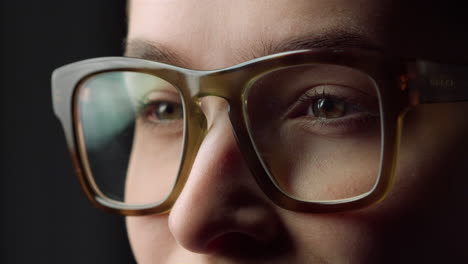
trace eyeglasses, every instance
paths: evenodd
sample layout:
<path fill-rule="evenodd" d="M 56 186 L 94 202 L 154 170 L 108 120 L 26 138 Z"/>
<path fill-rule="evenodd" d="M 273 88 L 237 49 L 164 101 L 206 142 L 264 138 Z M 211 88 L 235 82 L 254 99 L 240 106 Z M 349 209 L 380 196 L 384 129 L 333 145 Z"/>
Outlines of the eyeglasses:
<path fill-rule="evenodd" d="M 52 79 L 53 102 L 55 113 L 62 123 L 75 168 L 82 187 L 91 202 L 104 210 L 125 215 L 141 215 L 168 212 L 184 187 L 201 143 L 208 132 L 207 119 L 203 110 L 204 97 L 218 96 L 227 102 L 230 121 L 240 150 L 258 185 L 275 204 L 289 210 L 314 213 L 331 213 L 361 208 L 382 200 L 390 189 L 394 178 L 398 148 L 403 119 L 408 109 L 422 103 L 468 101 L 468 67 L 438 64 L 422 60 L 405 61 L 387 57 L 379 53 L 352 49 L 346 50 L 317 49 L 287 52 L 259 58 L 225 69 L 210 71 L 197 71 L 135 58 L 115 57 L 91 59 L 64 66 L 54 71 Z"/>

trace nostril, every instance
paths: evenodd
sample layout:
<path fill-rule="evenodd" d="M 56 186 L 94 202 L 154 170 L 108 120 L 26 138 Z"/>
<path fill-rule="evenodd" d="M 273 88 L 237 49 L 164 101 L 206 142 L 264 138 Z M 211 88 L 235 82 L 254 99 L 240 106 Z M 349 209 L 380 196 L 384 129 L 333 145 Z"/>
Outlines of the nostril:
<path fill-rule="evenodd" d="M 223 256 L 228 257 L 244 258 L 248 257 L 251 258 L 257 256 L 266 256 L 265 252 L 270 252 L 273 247 L 274 249 L 274 242 L 270 241 L 263 241 L 256 238 L 248 234 L 243 233 L 239 232 L 230 232 L 221 235 L 215 238 L 208 243 L 206 247 L 207 250 L 210 254 Z"/>
<path fill-rule="evenodd" d="M 215 238 L 208 243 L 205 250 L 210 254 L 216 255 L 221 257 L 232 258 L 240 260 L 244 259 L 253 260 L 255 259 L 265 261 L 281 259 L 287 255 L 292 254 L 294 255 L 294 244 L 286 232 L 278 232 L 278 235 L 271 239 L 263 240 L 253 236 L 249 233 L 237 232 L 227 232 Z"/>

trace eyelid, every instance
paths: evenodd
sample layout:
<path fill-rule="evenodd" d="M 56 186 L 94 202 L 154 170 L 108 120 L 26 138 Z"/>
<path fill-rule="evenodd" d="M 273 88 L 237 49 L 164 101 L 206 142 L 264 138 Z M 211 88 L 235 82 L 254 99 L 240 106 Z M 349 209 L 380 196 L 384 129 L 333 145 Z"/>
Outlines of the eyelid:
<path fill-rule="evenodd" d="M 163 121 L 153 122 L 148 120 L 145 116 L 148 109 L 152 107 L 155 103 L 160 102 L 166 101 L 168 102 L 183 105 L 180 97 L 177 93 L 169 91 L 152 91 L 141 101 L 139 106 L 138 113 L 139 118 L 142 122 L 143 125 L 151 129 L 156 128 L 157 132 L 162 134 L 171 135 L 177 135 L 181 132 L 183 132 L 183 122 L 177 121 L 171 121 L 167 122 Z"/>
<path fill-rule="evenodd" d="M 182 104 L 182 100 L 177 92 L 173 91 L 163 90 L 157 90 L 155 91 L 151 91 L 145 95 L 142 99 L 138 100 L 138 105 L 137 110 L 139 114 L 142 114 L 145 110 L 146 112 L 147 107 L 153 103 L 159 101 L 168 101 L 170 102 Z"/>
<path fill-rule="evenodd" d="M 151 91 L 146 95 L 144 96 L 143 101 L 144 102 L 148 103 L 149 102 L 167 100 L 174 102 L 182 102 L 180 95 L 176 92 L 164 90 L 159 90 L 155 91 Z"/>
<path fill-rule="evenodd" d="M 360 107 L 367 110 L 370 109 L 378 109 L 378 101 L 375 97 L 377 96 L 372 96 L 364 92 L 360 89 L 351 88 L 338 85 L 332 85 L 329 84 L 325 85 L 318 85 L 314 87 L 309 89 L 297 97 L 281 116 L 282 119 L 286 119 L 290 118 L 295 112 L 300 111 L 302 107 L 306 106 L 310 103 L 316 98 L 323 98 L 329 97 L 344 101 L 345 103 Z"/>

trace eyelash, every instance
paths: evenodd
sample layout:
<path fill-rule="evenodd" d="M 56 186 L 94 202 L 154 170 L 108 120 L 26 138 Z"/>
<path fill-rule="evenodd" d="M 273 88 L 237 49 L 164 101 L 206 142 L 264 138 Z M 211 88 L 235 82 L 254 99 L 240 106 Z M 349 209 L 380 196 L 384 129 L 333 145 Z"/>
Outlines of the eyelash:
<path fill-rule="evenodd" d="M 142 120 L 142 124 L 146 127 L 153 130 L 157 132 L 171 133 L 178 132 L 178 130 L 182 130 L 181 127 L 181 122 L 156 122 L 149 120 L 148 116 L 148 112 L 151 111 L 155 104 L 161 102 L 168 100 L 160 99 L 158 100 L 151 100 L 153 101 L 146 100 L 142 100 L 138 101 L 137 114 L 137 119 Z M 172 103 L 177 103 L 176 101 Z"/>
<path fill-rule="evenodd" d="M 302 94 L 292 106 L 288 110 L 284 116 L 285 119 L 298 123 L 296 124 L 307 132 L 323 135 L 347 135 L 361 131 L 364 129 L 376 124 L 380 120 L 380 116 L 379 112 L 375 113 L 367 109 L 371 108 L 364 105 L 355 98 L 351 96 L 343 96 L 329 93 L 326 88 L 319 92 L 317 87 L 314 89 Z M 308 111 L 318 99 L 331 100 L 337 102 L 344 102 L 346 109 L 343 117 L 333 118 L 323 118 L 315 116 L 311 116 Z"/>

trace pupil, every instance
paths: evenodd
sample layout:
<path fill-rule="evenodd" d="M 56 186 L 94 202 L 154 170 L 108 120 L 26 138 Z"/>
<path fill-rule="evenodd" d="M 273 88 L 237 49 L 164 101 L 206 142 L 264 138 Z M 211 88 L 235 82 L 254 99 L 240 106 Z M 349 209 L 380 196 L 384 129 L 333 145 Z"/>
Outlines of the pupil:
<path fill-rule="evenodd" d="M 345 103 L 341 101 L 337 101 L 330 99 L 326 98 L 322 98 L 317 100 L 313 107 L 313 111 L 316 116 L 322 118 L 336 118 L 343 117 L 345 113 Z"/>
<path fill-rule="evenodd" d="M 169 103 L 165 102 L 163 103 L 161 103 L 159 107 L 159 112 L 162 113 L 166 113 L 170 114 L 174 112 L 174 109 L 173 108 Z"/>
<path fill-rule="evenodd" d="M 163 102 L 161 103 L 160 103 L 157 109 L 156 115 L 157 115 L 159 119 L 165 119 L 171 116 L 174 112 L 175 111 L 173 105 L 167 102 Z"/>
<path fill-rule="evenodd" d="M 319 99 L 318 102 L 318 108 L 323 112 L 328 113 L 326 112 L 331 112 L 335 109 L 335 105 L 333 101 L 326 99 Z"/>

